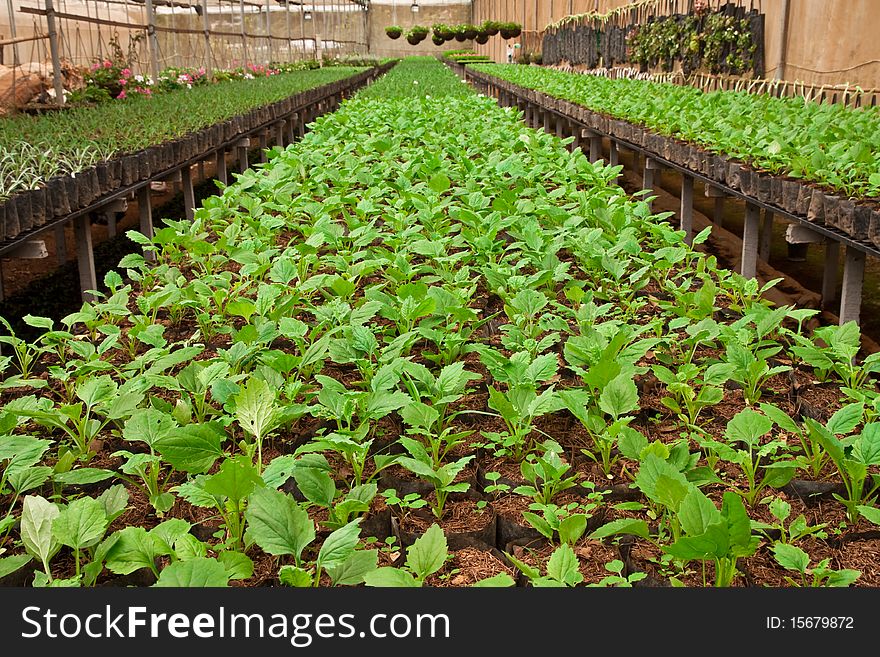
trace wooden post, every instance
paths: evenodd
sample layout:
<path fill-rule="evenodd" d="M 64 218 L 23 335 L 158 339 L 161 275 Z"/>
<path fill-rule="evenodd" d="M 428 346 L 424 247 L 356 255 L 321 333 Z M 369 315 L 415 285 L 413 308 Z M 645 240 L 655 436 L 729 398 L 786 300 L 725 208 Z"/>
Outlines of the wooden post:
<path fill-rule="evenodd" d="M 188 164 L 181 169 L 181 177 L 183 192 L 186 219 L 191 221 L 194 217 L 195 201 L 191 167 Z"/>
<path fill-rule="evenodd" d="M 685 242 L 689 245 L 693 245 L 693 195 L 694 181 L 693 177 L 687 174 L 682 174 L 680 217 L 680 229 L 685 232 Z"/>
<path fill-rule="evenodd" d="M 765 209 L 761 232 L 759 251 L 759 257 L 765 262 L 769 263 L 772 243 L 772 237 L 774 221 L 774 214 L 772 211 Z"/>
<path fill-rule="evenodd" d="M 11 66 L 16 67 L 20 65 L 19 47 L 17 40 L 17 34 L 16 23 L 14 19 L 14 8 L 12 0 L 6 0 L 7 8 L 7 15 L 10 17 L 9 22 L 10 35 L 13 42 L 12 45 L 13 58 Z M 2 48 L 0 48 L 0 58 L 2 58 Z"/>
<path fill-rule="evenodd" d="M 152 240 L 154 235 L 150 191 L 150 185 L 144 185 L 137 190 L 137 195 L 139 214 L 139 220 L 140 232 L 147 237 Z M 152 251 L 145 251 L 144 256 L 147 261 L 156 261 L 156 254 Z"/>
<path fill-rule="evenodd" d="M 266 163 L 268 160 L 267 152 L 268 146 L 268 131 L 266 129 L 259 131 L 259 155 L 261 163 Z"/>
<path fill-rule="evenodd" d="M 825 252 L 821 303 L 823 309 L 829 309 L 837 297 L 837 290 L 840 243 L 834 240 L 828 240 L 825 246 Z"/>
<path fill-rule="evenodd" d="M 114 210 L 110 210 L 105 212 L 105 216 L 107 224 L 107 231 L 108 239 L 115 237 L 117 233 L 117 228 L 116 213 Z"/>
<path fill-rule="evenodd" d="M 719 228 L 723 227 L 725 199 L 725 193 L 719 188 L 708 184 L 705 189 L 705 194 L 706 196 L 714 199 L 713 213 L 712 220 Z"/>
<path fill-rule="evenodd" d="M 239 169 L 241 173 L 247 170 L 249 166 L 248 159 L 248 148 L 250 144 L 250 139 L 245 138 L 237 142 L 236 149 L 238 153 Z"/>
<path fill-rule="evenodd" d="M 589 143 L 590 161 L 594 163 L 602 159 L 603 159 L 602 144 L 602 138 L 598 133 L 590 132 L 589 137 Z"/>
<path fill-rule="evenodd" d="M 54 232 L 56 256 L 56 261 L 59 266 L 65 264 L 68 259 L 65 228 L 66 224 L 62 222 L 56 225 Z"/>
<path fill-rule="evenodd" d="M 210 23 L 208 13 L 208 0 L 202 0 L 201 7 L 203 23 L 203 27 L 205 46 L 205 64 L 206 74 L 209 79 L 212 77 L 213 70 L 211 44 L 210 39 Z"/>
<path fill-rule="evenodd" d="M 226 160 L 226 150 L 222 148 L 216 151 L 215 158 L 215 178 L 225 185 L 228 184 L 228 178 Z"/>
<path fill-rule="evenodd" d="M 743 235 L 743 243 L 741 261 L 741 275 L 746 278 L 755 278 L 757 265 L 759 224 L 760 220 L 760 207 L 747 201 Z"/>
<path fill-rule="evenodd" d="M 850 321 L 860 322 L 860 313 L 866 254 L 852 247 L 846 246 L 839 318 L 841 325 Z"/>
<path fill-rule="evenodd" d="M 654 160 L 647 156 L 644 158 L 643 181 L 643 189 L 653 192 L 654 180 L 654 170 L 659 168 Z M 649 211 L 653 205 L 649 200 L 648 203 Z"/>
<path fill-rule="evenodd" d="M 151 75 L 154 83 L 157 83 L 159 74 L 158 53 L 159 49 L 155 23 L 155 15 L 152 0 L 145 0 L 145 10 L 147 23 L 148 45 L 150 60 Z"/>
<path fill-rule="evenodd" d="M 284 140 L 285 138 L 284 121 L 280 121 L 275 124 L 275 144 L 282 150 L 285 146 Z"/>
<path fill-rule="evenodd" d="M 55 12 L 53 4 L 53 0 L 45 0 L 47 29 L 50 45 L 50 54 L 52 63 L 53 75 L 53 86 L 55 93 L 55 102 L 59 107 L 64 105 L 64 95 L 57 30 L 55 20 Z M 10 14 L 9 20 L 14 23 L 15 17 Z"/>
<path fill-rule="evenodd" d="M 88 214 L 83 214 L 74 220 L 75 235 L 80 285 L 83 302 L 90 302 L 94 298 L 88 291 L 97 289 L 97 285 L 90 220 Z"/>
<path fill-rule="evenodd" d="M 245 18 L 244 1 L 240 0 L 239 5 L 240 10 L 241 26 L 242 55 L 242 60 L 239 64 L 244 67 L 248 62 L 247 45 L 247 39 L 245 23 Z"/>

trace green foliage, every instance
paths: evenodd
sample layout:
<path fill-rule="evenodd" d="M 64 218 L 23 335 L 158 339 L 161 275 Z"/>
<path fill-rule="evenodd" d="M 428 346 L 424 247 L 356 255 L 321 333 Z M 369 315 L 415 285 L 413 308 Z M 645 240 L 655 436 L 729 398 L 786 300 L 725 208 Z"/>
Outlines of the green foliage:
<path fill-rule="evenodd" d="M 540 67 L 509 67 L 491 64 L 474 64 L 477 69 L 530 88 L 583 105 L 593 110 L 638 124 L 665 135 L 698 144 L 709 150 L 743 160 L 755 169 L 815 182 L 852 197 L 877 197 L 880 193 L 876 175 L 879 166 L 876 136 L 880 127 L 880 115 L 874 108 L 852 109 L 840 104 L 816 103 L 797 98 L 778 98 L 774 96 L 730 91 L 703 92 L 692 87 L 629 79 L 613 79 L 568 73 Z"/>

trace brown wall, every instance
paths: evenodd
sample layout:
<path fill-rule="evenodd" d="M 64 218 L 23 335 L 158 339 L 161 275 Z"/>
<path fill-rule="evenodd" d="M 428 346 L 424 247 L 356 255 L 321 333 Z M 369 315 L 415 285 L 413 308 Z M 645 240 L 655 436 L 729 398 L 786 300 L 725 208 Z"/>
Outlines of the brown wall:
<path fill-rule="evenodd" d="M 369 51 L 371 55 L 382 57 L 403 57 L 413 55 L 428 55 L 439 54 L 447 50 L 473 47 L 473 41 L 459 42 L 455 40 L 448 42 L 441 46 L 435 46 L 429 36 L 416 46 L 410 45 L 405 38 L 406 31 L 416 24 L 428 27 L 437 23 L 454 25 L 471 22 L 471 5 L 468 1 L 456 4 L 420 4 L 419 13 L 413 13 L 410 8 L 411 3 L 406 0 L 399 0 L 396 5 L 371 3 L 369 14 Z M 404 35 L 394 41 L 385 34 L 385 28 L 392 25 L 397 25 L 404 29 Z"/>
<path fill-rule="evenodd" d="M 880 0 L 789 0 L 789 21 L 784 79 L 801 81 L 812 84 L 853 84 L 866 88 L 880 88 L 880 39 L 876 36 L 880 23 Z M 540 33 L 548 23 L 554 22 L 568 15 L 594 11 L 605 12 L 630 3 L 626 0 L 474 0 L 475 23 L 486 19 L 521 22 L 525 27 L 523 36 L 512 41 L 521 42 L 526 50 L 540 49 Z M 766 76 L 775 78 L 779 70 L 785 0 L 761 0 L 759 4 L 766 17 L 765 58 Z M 499 61 L 504 61 L 505 43 L 494 39 L 484 46 L 477 46 L 480 51 Z M 711 0 L 711 6 L 716 6 L 724 0 Z"/>

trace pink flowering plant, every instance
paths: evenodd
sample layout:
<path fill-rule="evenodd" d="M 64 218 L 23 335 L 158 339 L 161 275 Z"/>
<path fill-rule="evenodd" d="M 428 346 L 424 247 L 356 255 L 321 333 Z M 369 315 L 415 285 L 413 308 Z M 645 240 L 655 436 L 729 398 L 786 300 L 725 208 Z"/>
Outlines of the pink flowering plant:
<path fill-rule="evenodd" d="M 281 72 L 278 68 L 261 64 L 255 64 L 249 63 L 232 71 L 232 77 L 235 79 L 252 79 L 277 75 Z"/>
<path fill-rule="evenodd" d="M 149 87 L 148 81 L 140 76 L 140 81 L 136 80 L 131 68 L 136 53 L 137 39 L 132 39 L 127 53 L 121 48 L 118 35 L 114 35 L 109 42 L 109 49 L 111 53 L 105 57 L 94 61 L 84 76 L 85 90 L 84 96 L 89 100 L 97 101 L 115 98 L 123 99 L 135 93 L 145 93 Z"/>
<path fill-rule="evenodd" d="M 170 67 L 163 70 L 159 75 L 156 86 L 158 91 L 171 91 L 179 89 L 190 89 L 196 86 L 207 84 L 211 82 L 204 67 L 194 68 L 186 68 Z"/>

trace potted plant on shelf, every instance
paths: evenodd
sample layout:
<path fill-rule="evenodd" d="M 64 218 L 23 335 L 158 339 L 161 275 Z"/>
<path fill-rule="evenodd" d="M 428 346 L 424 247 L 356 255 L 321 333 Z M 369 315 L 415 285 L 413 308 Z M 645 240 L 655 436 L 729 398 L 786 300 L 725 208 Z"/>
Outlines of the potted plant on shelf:
<path fill-rule="evenodd" d="M 423 26 L 415 25 L 409 31 L 406 36 L 407 40 L 410 45 L 416 45 L 425 39 L 429 32 L 428 28 Z"/>
<path fill-rule="evenodd" d="M 386 35 L 392 39 L 397 39 L 403 34 L 403 30 L 400 26 L 394 25 L 393 26 L 389 26 L 385 28 Z"/>

